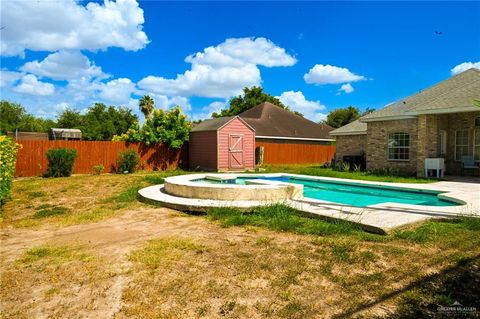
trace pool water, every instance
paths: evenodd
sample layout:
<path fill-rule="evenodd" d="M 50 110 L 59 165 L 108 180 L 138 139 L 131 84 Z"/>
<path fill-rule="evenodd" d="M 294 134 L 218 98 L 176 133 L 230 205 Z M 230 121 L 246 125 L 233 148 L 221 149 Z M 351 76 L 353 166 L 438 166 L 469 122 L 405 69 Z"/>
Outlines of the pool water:
<path fill-rule="evenodd" d="M 257 179 L 286 182 L 304 185 L 304 197 L 322 200 L 359 207 L 362 207 L 389 202 L 415 205 L 438 206 L 455 206 L 460 204 L 450 201 L 441 199 L 437 196 L 440 192 L 425 192 L 407 190 L 393 189 L 377 186 L 361 185 L 353 183 L 312 180 L 284 176 L 280 177 L 238 177 L 234 180 L 228 182 L 243 185 L 244 185 L 246 180 Z M 218 181 L 201 179 L 196 182 L 215 184 L 221 183 Z"/>

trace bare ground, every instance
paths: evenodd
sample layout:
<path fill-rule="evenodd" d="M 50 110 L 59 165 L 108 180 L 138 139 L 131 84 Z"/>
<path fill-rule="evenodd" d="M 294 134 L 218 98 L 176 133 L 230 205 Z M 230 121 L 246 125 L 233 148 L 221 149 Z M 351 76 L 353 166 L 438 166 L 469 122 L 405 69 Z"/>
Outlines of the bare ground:
<path fill-rule="evenodd" d="M 191 216 L 169 209 L 152 207 L 136 202 L 116 208 L 115 204 L 105 204 L 105 198 L 136 181 L 135 176 L 126 181 L 124 177 L 76 177 L 69 180 L 20 182 L 15 187 L 12 201 L 6 205 L 2 226 L 0 252 L 1 262 L 0 315 L 6 318 L 294 318 L 321 318 L 384 315 L 395 310 L 396 292 L 426 275 L 438 272 L 459 258 L 479 254 L 477 239 L 463 245 L 462 251 L 443 244 L 418 245 L 403 241 L 373 242 L 347 237 L 324 237 L 277 232 L 253 227 L 238 227 L 224 228 L 202 216 Z M 70 225 L 71 218 L 53 216 L 43 219 L 31 219 L 32 214 L 44 203 L 69 207 L 70 215 L 100 208 L 110 212 L 98 220 L 94 219 L 81 224 Z M 35 192 L 44 192 L 39 198 L 28 195 L 34 183 Z M 91 187 L 108 185 L 94 193 Z"/>

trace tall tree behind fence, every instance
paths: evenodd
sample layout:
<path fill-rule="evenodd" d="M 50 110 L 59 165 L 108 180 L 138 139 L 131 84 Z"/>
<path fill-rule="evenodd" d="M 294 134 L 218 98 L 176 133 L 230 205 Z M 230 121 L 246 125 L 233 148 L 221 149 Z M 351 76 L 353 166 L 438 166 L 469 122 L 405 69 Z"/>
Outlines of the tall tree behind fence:
<path fill-rule="evenodd" d="M 274 143 L 259 141 L 256 142 L 256 147 L 263 146 L 264 148 L 264 164 L 319 164 L 332 161 L 330 160 L 335 156 L 336 146 L 332 145 L 324 145 L 300 143 Z"/>
<path fill-rule="evenodd" d="M 155 145 L 147 146 L 141 143 L 111 142 L 113 141 L 45 141 L 28 140 L 24 141 L 16 141 L 23 146 L 18 152 L 17 159 L 15 177 L 30 176 L 40 176 L 45 172 L 48 164 L 45 154 L 48 149 L 55 148 L 68 148 L 77 150 L 78 156 L 75 161 L 74 169 L 74 173 L 79 174 L 92 173 L 92 167 L 100 164 L 105 167 L 105 172 L 110 172 L 114 171 L 119 152 L 124 151 L 129 148 L 136 150 L 140 157 L 141 168 L 147 170 L 159 170 L 174 169 L 183 167 L 187 167 L 188 151 L 188 146 L 186 143 L 181 149 L 171 149 L 162 145 Z"/>

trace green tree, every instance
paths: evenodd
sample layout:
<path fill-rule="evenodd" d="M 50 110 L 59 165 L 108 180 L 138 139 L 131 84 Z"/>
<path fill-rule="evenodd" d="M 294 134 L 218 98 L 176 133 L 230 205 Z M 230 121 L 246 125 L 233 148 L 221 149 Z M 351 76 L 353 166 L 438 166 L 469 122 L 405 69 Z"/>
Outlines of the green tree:
<path fill-rule="evenodd" d="M 131 109 L 126 107 L 121 107 L 115 108 L 117 107 L 110 106 L 108 109 L 108 113 L 110 118 L 113 123 L 114 129 L 114 134 L 118 134 L 117 135 L 125 133 L 135 122 L 138 122 L 138 119 L 137 115 L 133 114 Z"/>
<path fill-rule="evenodd" d="M 32 132 L 48 132 L 53 126 L 54 128 L 56 123 L 53 120 L 49 119 L 44 119 L 36 117 L 30 114 L 26 114 L 22 119 L 19 125 L 19 130 L 21 131 Z"/>
<path fill-rule="evenodd" d="M 267 102 L 274 104 L 283 109 L 290 110 L 288 106 L 284 105 L 279 99 L 271 95 L 264 92 L 262 87 L 254 86 L 250 88 L 246 87 L 243 90 L 243 95 L 240 95 L 231 99 L 230 102 L 229 108 L 221 110 L 220 114 L 215 112 L 211 116 L 215 118 L 227 116 L 234 116 L 239 114 L 262 103 Z M 304 116 L 298 112 L 293 112 L 300 116 Z"/>
<path fill-rule="evenodd" d="M 111 140 L 111 139 L 115 133 L 115 129 L 113 123 L 110 118 L 108 113 L 107 108 L 104 103 L 96 103 L 88 108 L 86 113 L 83 116 L 83 122 L 81 127 L 82 133 L 82 138 L 89 140 Z"/>
<path fill-rule="evenodd" d="M 148 118 L 153 111 L 155 107 L 155 104 L 154 99 L 152 99 L 149 95 L 145 95 L 140 99 L 139 104 L 140 111 L 144 114 L 145 118 Z"/>
<path fill-rule="evenodd" d="M 336 109 L 328 113 L 325 123 L 334 128 L 338 128 L 354 121 L 360 118 L 360 112 L 358 108 L 351 106 L 347 106 L 349 107 Z"/>
<path fill-rule="evenodd" d="M 178 148 L 182 146 L 184 142 L 188 140 L 191 124 L 187 121 L 186 117 L 179 106 L 176 106 L 167 112 L 161 109 L 155 109 L 149 118 L 147 118 L 143 126 L 143 132 L 144 142 L 148 145 L 153 144 L 164 143 L 170 147 L 174 148 Z"/>
<path fill-rule="evenodd" d="M 19 104 L 10 102 L 5 100 L 0 100 L 0 132 L 4 134 L 8 131 L 12 131 L 19 127 L 20 122 L 26 113 L 25 109 Z"/>
<path fill-rule="evenodd" d="M 176 106 L 168 111 L 160 109 L 154 109 L 152 113 L 147 117 L 142 127 L 140 127 L 137 120 L 124 134 L 118 134 L 114 136 L 112 140 L 117 141 L 139 142 L 143 142 L 147 145 L 158 144 L 162 143 L 172 148 L 180 148 L 189 137 L 189 133 L 191 129 L 191 124 L 179 106 Z"/>
<path fill-rule="evenodd" d="M 130 110 L 124 107 L 119 108 L 111 106 L 107 108 L 104 103 L 96 103 L 92 106 L 91 106 L 83 116 L 81 129 L 83 138 L 89 140 L 111 140 L 114 135 L 119 135 L 125 133 L 139 118 L 135 115 Z"/>
<path fill-rule="evenodd" d="M 57 117 L 57 123 L 58 128 L 76 128 L 80 129 L 82 126 L 82 116 L 79 111 L 77 111 L 71 108 L 67 108 L 61 112 Z"/>
<path fill-rule="evenodd" d="M 125 133 L 113 136 L 112 141 L 118 141 L 137 142 L 142 142 L 143 140 L 143 131 L 138 122 L 137 120 Z"/>
<path fill-rule="evenodd" d="M 57 126 L 61 128 L 79 128 L 82 132 L 82 138 L 86 140 L 111 140 L 114 135 L 120 135 L 125 133 L 139 118 L 129 109 L 125 107 L 117 107 L 111 106 L 107 107 L 104 103 L 95 103 L 83 114 L 75 110 L 68 108 L 61 113 L 57 119 Z"/>
<path fill-rule="evenodd" d="M 17 129 L 20 131 L 33 132 L 45 132 L 55 125 L 55 122 L 49 119 L 43 119 L 30 114 L 26 112 L 25 108 L 21 105 L 17 103 L 13 103 L 5 100 L 1 100 L 0 103 L 0 133 L 4 134 L 8 131 L 13 131 Z"/>

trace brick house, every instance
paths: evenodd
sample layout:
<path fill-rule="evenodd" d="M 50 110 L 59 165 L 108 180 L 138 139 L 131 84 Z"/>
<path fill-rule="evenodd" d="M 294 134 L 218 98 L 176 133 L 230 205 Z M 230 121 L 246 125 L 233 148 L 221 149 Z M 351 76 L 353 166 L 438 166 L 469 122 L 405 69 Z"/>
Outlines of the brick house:
<path fill-rule="evenodd" d="M 475 104 L 474 100 L 480 100 L 480 70 L 472 68 L 411 96 L 396 102 L 363 117 L 356 121 L 330 132 L 336 139 L 337 149 L 336 159 L 341 160 L 344 156 L 357 155 L 365 155 L 367 170 L 371 170 L 387 168 L 396 170 L 402 174 L 424 176 L 424 158 L 441 157 L 445 159 L 446 170 L 447 174 L 459 174 L 461 167 L 461 157 L 465 155 L 474 156 L 476 161 L 480 163 L 480 107 Z"/>

